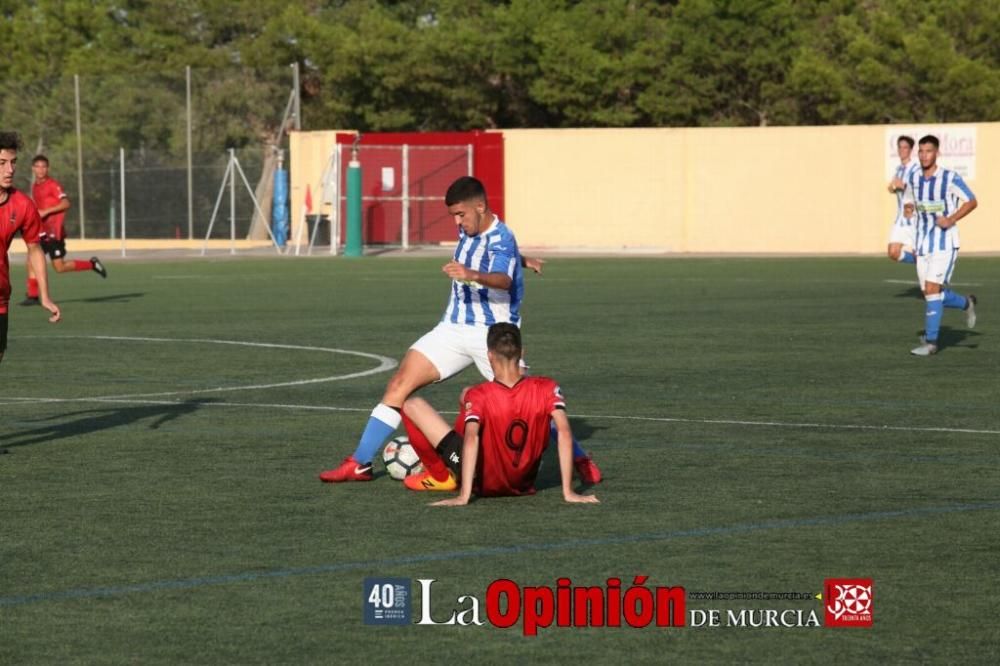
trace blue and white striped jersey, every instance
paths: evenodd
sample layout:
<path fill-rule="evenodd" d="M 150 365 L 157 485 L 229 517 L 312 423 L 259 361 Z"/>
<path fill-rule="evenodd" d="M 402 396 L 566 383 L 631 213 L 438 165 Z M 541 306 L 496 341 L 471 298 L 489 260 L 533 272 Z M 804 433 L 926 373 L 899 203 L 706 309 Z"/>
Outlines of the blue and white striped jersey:
<path fill-rule="evenodd" d="M 958 249 L 960 245 L 959 232 L 956 224 L 946 230 L 936 226 L 937 218 L 952 215 L 966 201 L 975 200 L 975 195 L 957 172 L 939 167 L 931 177 L 924 177 L 921 170 L 915 171 L 908 183 L 908 188 L 915 202 L 917 217 L 915 244 L 915 250 L 918 255 L 924 255 Z"/>
<path fill-rule="evenodd" d="M 919 161 L 915 159 L 911 159 L 908 163 L 898 165 L 894 173 L 894 177 L 900 179 L 905 184 L 909 183 L 914 173 L 919 173 L 921 169 Z M 897 201 L 897 223 L 903 214 L 903 191 L 896 191 Z"/>
<path fill-rule="evenodd" d="M 524 291 L 523 274 L 519 250 L 514 235 L 504 223 L 494 216 L 492 224 L 485 230 L 474 236 L 468 236 L 459 228 L 459 240 L 454 255 L 454 260 L 473 270 L 486 273 L 505 273 L 513 280 L 508 290 L 489 289 L 474 282 L 453 280 L 451 294 L 442 321 L 473 326 L 489 326 L 495 323 L 511 323 L 520 326 L 520 306 Z"/>

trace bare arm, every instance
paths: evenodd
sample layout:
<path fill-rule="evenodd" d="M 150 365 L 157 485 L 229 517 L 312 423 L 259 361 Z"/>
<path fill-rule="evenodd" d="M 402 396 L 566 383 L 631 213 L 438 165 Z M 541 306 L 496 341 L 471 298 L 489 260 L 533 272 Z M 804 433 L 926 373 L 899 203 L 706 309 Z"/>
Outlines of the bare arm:
<path fill-rule="evenodd" d="M 545 260 L 538 258 L 528 257 L 522 254 L 521 259 L 521 267 L 530 269 L 537 274 L 542 274 L 542 268 Z"/>
<path fill-rule="evenodd" d="M 955 225 L 960 220 L 977 208 L 978 204 L 977 199 L 972 199 L 963 203 L 961 207 L 954 213 L 950 216 L 942 217 L 937 220 L 937 226 L 946 229 Z"/>
<path fill-rule="evenodd" d="M 45 218 L 52 214 L 68 210 L 71 205 L 69 199 L 64 197 L 65 198 L 60 199 L 59 203 L 52 207 L 45 209 L 40 209 L 39 214 L 41 218 Z"/>
<path fill-rule="evenodd" d="M 564 410 L 556 408 L 551 415 L 557 428 L 558 454 L 564 500 L 571 503 L 597 503 L 600 501 L 593 495 L 581 495 L 572 490 L 573 461 L 572 440 L 572 435 L 568 418 Z"/>
<path fill-rule="evenodd" d="M 61 313 L 57 305 L 51 301 L 48 288 L 47 279 L 47 268 L 44 253 L 38 243 L 26 243 L 27 247 L 28 261 L 39 286 L 40 301 L 41 305 L 51 313 L 49 320 L 52 324 L 59 321 L 61 317 Z"/>
<path fill-rule="evenodd" d="M 455 497 L 433 503 L 432 506 L 462 506 L 468 504 L 471 498 L 479 447 L 479 424 L 475 421 L 471 421 L 466 424 L 463 444 L 461 466 L 461 483 L 459 495 Z"/>
<path fill-rule="evenodd" d="M 453 279 L 463 281 L 475 282 L 485 287 L 502 290 L 509 289 L 512 283 L 512 278 L 505 273 L 487 273 L 473 270 L 466 267 L 460 263 L 452 260 L 442 268 L 443 272 Z"/>

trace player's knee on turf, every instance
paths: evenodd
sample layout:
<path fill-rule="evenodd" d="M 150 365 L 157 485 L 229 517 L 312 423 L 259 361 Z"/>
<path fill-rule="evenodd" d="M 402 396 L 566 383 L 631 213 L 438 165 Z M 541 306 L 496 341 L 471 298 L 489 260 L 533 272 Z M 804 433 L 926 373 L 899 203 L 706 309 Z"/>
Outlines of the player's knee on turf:
<path fill-rule="evenodd" d="M 887 254 L 888 258 L 894 261 L 898 261 L 902 250 L 902 246 L 898 244 L 890 244 L 887 249 Z"/>

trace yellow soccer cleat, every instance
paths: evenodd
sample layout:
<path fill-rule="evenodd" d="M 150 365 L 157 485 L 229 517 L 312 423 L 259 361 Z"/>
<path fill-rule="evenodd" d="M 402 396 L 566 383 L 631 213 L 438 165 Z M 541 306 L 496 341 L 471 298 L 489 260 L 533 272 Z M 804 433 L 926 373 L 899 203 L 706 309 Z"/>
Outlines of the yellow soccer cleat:
<path fill-rule="evenodd" d="M 449 470 L 448 477 L 445 481 L 440 481 L 434 478 L 429 472 L 425 472 L 405 477 L 403 481 L 405 486 L 410 490 L 419 491 L 454 491 L 458 489 L 458 484 L 456 478 L 453 473 Z"/>

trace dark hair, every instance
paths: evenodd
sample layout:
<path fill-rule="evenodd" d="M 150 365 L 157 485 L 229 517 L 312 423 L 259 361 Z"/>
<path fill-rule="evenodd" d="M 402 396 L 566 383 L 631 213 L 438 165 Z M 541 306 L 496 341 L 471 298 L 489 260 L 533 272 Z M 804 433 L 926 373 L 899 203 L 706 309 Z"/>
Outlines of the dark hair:
<path fill-rule="evenodd" d="M 481 200 L 486 204 L 486 191 L 484 185 L 477 179 L 469 176 L 465 176 L 458 179 L 451 184 L 448 189 L 445 196 L 445 205 L 450 206 L 460 203 L 472 201 Z"/>
<path fill-rule="evenodd" d="M 939 148 L 939 141 L 937 137 L 933 135 L 924 135 L 919 141 L 919 145 L 929 144 L 933 145 L 936 149 Z"/>
<path fill-rule="evenodd" d="M 21 141 L 19 136 L 16 132 L 8 131 L 0 131 L 0 150 L 6 150 L 19 151 L 21 148 Z"/>
<path fill-rule="evenodd" d="M 44 162 L 47 166 L 49 163 L 49 159 L 43 154 L 38 154 L 33 158 L 31 163 L 33 165 L 39 162 Z"/>
<path fill-rule="evenodd" d="M 897 140 L 897 147 L 901 143 L 906 143 L 911 149 L 914 145 L 914 140 L 912 137 L 905 135 L 901 135 Z"/>
<path fill-rule="evenodd" d="M 487 337 L 487 349 L 508 360 L 516 360 L 521 357 L 522 347 L 520 330 L 516 325 L 508 323 L 497 323 L 490 326 Z"/>

